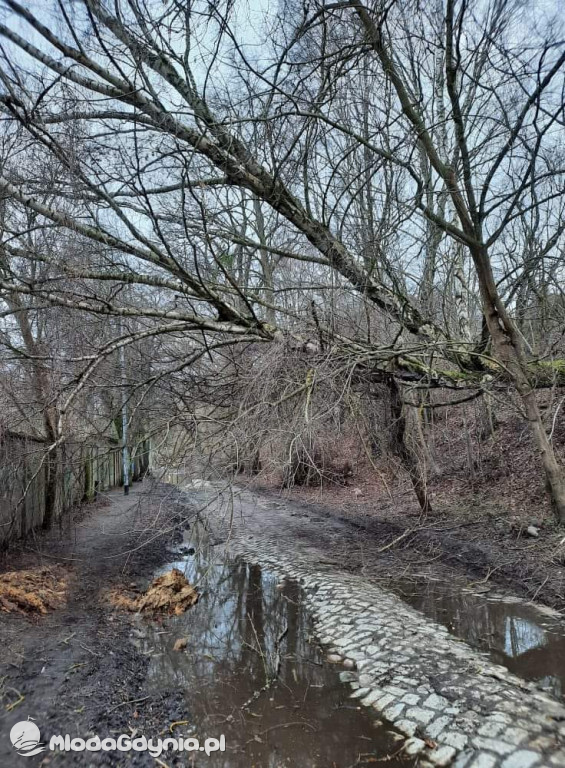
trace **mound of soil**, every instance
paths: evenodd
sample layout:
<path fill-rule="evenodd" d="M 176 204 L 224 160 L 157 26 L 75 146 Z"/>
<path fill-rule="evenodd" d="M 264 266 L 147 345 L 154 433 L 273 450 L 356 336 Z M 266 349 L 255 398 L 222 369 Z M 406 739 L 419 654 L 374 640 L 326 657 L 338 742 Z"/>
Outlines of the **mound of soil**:
<path fill-rule="evenodd" d="M 198 600 L 198 593 L 189 583 L 184 575 L 178 569 L 174 568 L 172 570 L 156 578 L 144 593 L 136 595 L 130 591 L 112 590 L 109 595 L 110 602 L 116 607 L 137 612 L 164 613 L 171 615 L 180 615 L 195 604 Z"/>
<path fill-rule="evenodd" d="M 10 613 L 15 612 L 23 614 L 46 614 L 47 612 L 64 604 L 66 599 L 68 588 L 69 573 L 62 565 L 54 565 L 50 566 L 42 566 L 27 570 L 11 571 L 0 575 L 0 611 Z"/>

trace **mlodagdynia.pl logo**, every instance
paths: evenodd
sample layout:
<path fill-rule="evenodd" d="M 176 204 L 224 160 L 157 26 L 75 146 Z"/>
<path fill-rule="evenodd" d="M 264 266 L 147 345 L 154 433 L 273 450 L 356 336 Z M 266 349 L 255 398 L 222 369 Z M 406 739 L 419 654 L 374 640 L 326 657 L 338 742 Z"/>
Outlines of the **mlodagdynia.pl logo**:
<path fill-rule="evenodd" d="M 148 738 L 144 736 L 133 737 L 123 734 L 117 738 L 102 738 L 94 736 L 87 739 L 79 738 L 72 738 L 68 735 L 55 735 L 51 737 L 48 746 L 49 750 L 62 752 L 73 751 L 119 751 L 123 752 L 134 751 L 148 751 L 154 757 L 159 757 L 163 751 L 194 751 L 205 752 L 208 756 L 213 752 L 226 750 L 225 736 L 221 734 L 219 738 L 207 738 L 203 743 L 193 737 L 163 738 Z M 30 756 L 38 754 L 48 747 L 40 742 L 40 732 L 38 727 L 29 716 L 27 721 L 22 721 L 13 726 L 10 732 L 10 740 L 20 756 Z"/>
<path fill-rule="evenodd" d="M 33 756 L 45 750 L 45 746 L 40 744 L 40 733 L 39 729 L 29 716 L 28 720 L 20 722 L 13 726 L 10 732 L 10 739 L 14 748 L 17 750 L 19 755 L 24 756 Z"/>

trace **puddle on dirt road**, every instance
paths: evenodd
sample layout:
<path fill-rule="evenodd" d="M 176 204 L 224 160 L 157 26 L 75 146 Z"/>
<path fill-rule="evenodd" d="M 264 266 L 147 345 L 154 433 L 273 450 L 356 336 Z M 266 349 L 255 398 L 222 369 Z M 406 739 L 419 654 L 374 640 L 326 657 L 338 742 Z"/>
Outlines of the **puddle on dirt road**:
<path fill-rule="evenodd" d="M 523 679 L 531 680 L 559 697 L 565 696 L 565 626 L 557 614 L 549 609 L 539 608 L 517 598 L 494 597 L 487 594 L 478 594 L 466 589 L 454 590 L 441 582 L 426 581 L 421 584 L 411 581 L 390 582 L 387 586 L 410 605 L 449 629 L 452 634 L 466 641 L 471 645 L 489 654 L 492 659 Z"/>
<path fill-rule="evenodd" d="M 205 542 L 192 540 L 188 544 L 196 550 L 164 568 L 176 567 L 184 572 L 191 583 L 197 585 L 201 596 L 197 605 L 184 615 L 167 620 L 163 626 L 141 622 L 142 636 L 137 642 L 142 651 L 150 656 L 146 685 L 149 690 L 180 690 L 184 692 L 190 732 L 199 739 L 226 735 L 226 752 L 197 758 L 196 764 L 219 768 L 345 768 L 372 766 L 384 758 L 390 768 L 412 765 L 412 761 L 396 756 L 403 742 L 350 698 L 351 687 L 339 679 L 343 668 L 328 664 L 319 648 L 309 641 L 311 630 L 310 622 L 302 606 L 300 586 L 290 581 L 281 586 L 270 572 L 240 560 L 222 561 Z M 179 652 L 172 649 L 178 638 L 187 638 L 186 650 Z"/>
<path fill-rule="evenodd" d="M 488 654 L 492 659 L 523 679 L 533 681 L 558 697 L 565 698 L 565 619 L 555 612 L 517 598 L 480 594 L 479 589 L 471 590 L 424 578 L 420 581 L 410 580 L 397 580 L 383 581 L 382 585 L 398 595 L 406 602 L 432 619 L 447 627 L 452 634 L 464 640 L 472 646 Z M 192 498 L 198 497 L 204 505 L 207 497 L 201 489 L 208 484 L 200 480 L 190 484 Z M 266 504 L 270 505 L 279 503 L 267 500 Z"/>

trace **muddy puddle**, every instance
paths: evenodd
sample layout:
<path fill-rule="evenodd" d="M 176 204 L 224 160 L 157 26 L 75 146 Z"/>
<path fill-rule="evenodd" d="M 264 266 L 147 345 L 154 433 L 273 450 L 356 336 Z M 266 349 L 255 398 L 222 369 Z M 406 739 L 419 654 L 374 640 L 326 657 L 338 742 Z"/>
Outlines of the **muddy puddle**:
<path fill-rule="evenodd" d="M 280 585 L 271 573 L 241 560 L 225 561 L 220 547 L 210 548 L 201 530 L 198 539 L 187 541 L 184 555 L 167 566 L 181 569 L 202 594 L 197 605 L 183 616 L 167 620 L 161 625 L 140 620 L 138 646 L 150 659 L 145 686 L 151 691 L 179 690 L 184 693 L 188 722 L 177 733 L 202 739 L 225 735 L 226 751 L 197 756 L 193 765 L 223 768 L 349 768 L 377 765 L 383 759 L 390 768 L 413 765 L 410 760 L 400 758 L 401 739 L 348 697 L 351 691 L 341 666 L 329 665 L 311 637 L 311 624 L 301 604 L 301 588 L 291 581 Z M 183 651 L 172 650 L 179 637 L 188 641 Z"/>
<path fill-rule="evenodd" d="M 423 580 L 420 584 L 413 581 L 396 581 L 386 585 L 406 602 L 444 626 L 454 635 L 466 641 L 471 645 L 489 654 L 492 659 L 523 679 L 532 681 L 559 697 L 565 696 L 565 625 L 556 612 L 533 605 L 517 598 L 476 593 L 469 589 L 454 589 L 442 582 Z"/>
<path fill-rule="evenodd" d="M 430 618 L 447 627 L 450 632 L 479 650 L 488 653 L 492 660 L 504 666 L 523 679 L 533 682 L 560 698 L 565 697 L 565 618 L 554 611 L 517 598 L 496 595 L 486 587 L 477 586 L 471 589 L 422 577 L 422 580 L 382 579 L 381 584 Z M 203 481 L 193 482 L 190 486 L 191 496 L 205 503 L 207 496 L 203 488 L 208 484 Z M 277 502 L 259 497 L 251 505 L 268 506 L 283 506 Z M 241 499 L 238 511 L 245 511 L 245 500 Z"/>

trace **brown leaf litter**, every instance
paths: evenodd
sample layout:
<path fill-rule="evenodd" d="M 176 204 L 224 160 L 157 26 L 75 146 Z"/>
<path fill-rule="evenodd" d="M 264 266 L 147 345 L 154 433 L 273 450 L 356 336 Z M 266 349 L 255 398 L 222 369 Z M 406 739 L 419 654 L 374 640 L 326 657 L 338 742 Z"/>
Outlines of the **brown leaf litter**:
<path fill-rule="evenodd" d="M 199 595 L 195 588 L 191 586 L 182 572 L 174 567 L 172 570 L 156 578 L 145 592 L 141 594 L 136 594 L 131 590 L 125 590 L 113 589 L 108 594 L 109 600 L 115 607 L 131 611 L 142 612 L 165 613 L 169 615 L 180 615 L 197 602 Z"/>
<path fill-rule="evenodd" d="M 45 615 L 48 611 L 61 606 L 65 601 L 68 590 L 69 572 L 62 565 L 42 566 L 27 570 L 13 571 L 0 574 L 0 611 L 9 613 L 14 612 L 25 614 L 38 614 Z"/>

